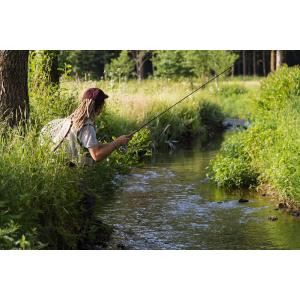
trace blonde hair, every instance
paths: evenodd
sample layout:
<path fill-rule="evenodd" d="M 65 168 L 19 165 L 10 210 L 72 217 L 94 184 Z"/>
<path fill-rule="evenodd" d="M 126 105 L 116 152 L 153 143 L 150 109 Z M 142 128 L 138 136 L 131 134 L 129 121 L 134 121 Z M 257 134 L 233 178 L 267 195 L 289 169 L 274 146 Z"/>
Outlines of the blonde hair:
<path fill-rule="evenodd" d="M 82 100 L 77 108 L 69 117 L 71 119 L 76 130 L 80 130 L 87 120 L 91 118 L 92 122 L 102 109 L 103 105 L 104 105 L 104 101 L 108 96 L 104 94 L 102 90 L 96 88 L 92 88 L 85 91 Z"/>

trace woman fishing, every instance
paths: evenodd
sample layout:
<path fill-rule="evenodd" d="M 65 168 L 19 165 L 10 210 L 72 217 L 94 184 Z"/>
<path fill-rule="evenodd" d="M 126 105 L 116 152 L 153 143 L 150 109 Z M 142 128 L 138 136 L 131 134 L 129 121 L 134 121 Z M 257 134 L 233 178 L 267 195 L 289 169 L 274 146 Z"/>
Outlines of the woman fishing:
<path fill-rule="evenodd" d="M 132 137 L 132 134 L 124 135 L 120 136 L 112 142 L 103 144 L 98 142 L 96 135 L 96 131 L 94 122 L 97 116 L 99 116 L 105 104 L 105 99 L 109 98 L 101 89 L 95 88 L 91 88 L 85 91 L 79 105 L 69 117 L 52 121 L 41 130 L 43 134 L 48 133 L 55 145 L 51 150 L 55 151 L 59 148 L 63 148 L 69 155 L 72 162 L 79 161 L 86 165 L 91 165 L 96 161 L 100 161 L 104 159 L 121 146 L 126 145 Z"/>
<path fill-rule="evenodd" d="M 232 68 L 231 66 L 217 75 L 216 75 L 168 108 L 148 121 L 130 134 L 121 136 L 112 142 L 111 143 L 101 144 L 97 141 L 94 120 L 101 112 L 105 103 L 105 99 L 109 97 L 101 90 L 97 88 L 91 88 L 86 90 L 78 107 L 68 118 L 56 120 L 49 123 L 42 131 L 50 133 L 50 137 L 55 144 L 56 144 L 52 151 L 56 151 L 64 142 L 67 152 L 69 152 L 72 159 L 71 161 L 80 157 L 85 165 L 89 165 L 96 161 L 100 161 L 104 159 L 120 146 L 125 145 L 129 142 L 133 135 L 171 109 L 207 85 L 208 83 L 224 74 Z M 80 155 L 83 149 L 88 155 Z"/>

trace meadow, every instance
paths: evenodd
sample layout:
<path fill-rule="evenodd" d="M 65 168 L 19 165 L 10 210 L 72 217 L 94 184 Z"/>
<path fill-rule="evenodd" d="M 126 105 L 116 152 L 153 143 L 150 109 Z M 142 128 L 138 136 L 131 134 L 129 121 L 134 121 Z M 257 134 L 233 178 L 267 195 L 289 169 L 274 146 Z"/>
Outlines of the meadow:
<path fill-rule="evenodd" d="M 192 97 L 165 114 L 135 135 L 129 145 L 126 153 L 116 152 L 104 161 L 91 168 L 76 167 L 70 168 L 64 153 L 54 154 L 49 151 L 49 145 L 40 145 L 39 134 L 42 127 L 52 119 L 67 116 L 74 110 L 84 90 L 89 87 L 100 87 L 110 96 L 103 112 L 97 121 L 97 133 L 100 142 L 109 142 L 119 135 L 129 133 L 143 123 L 159 113 L 202 83 L 196 81 L 151 79 L 143 81 L 132 80 L 128 81 L 111 80 L 107 81 L 75 81 L 68 78 L 63 78 L 59 87 L 39 85 L 32 79 L 30 85 L 30 118 L 27 126 L 11 129 L 1 126 L 0 158 L 0 190 L 1 194 L 0 209 L 0 249 L 78 249 L 105 245 L 111 229 L 93 216 L 88 208 L 91 202 L 97 201 L 105 189 L 116 190 L 117 186 L 113 179 L 115 175 L 128 172 L 132 166 L 142 163 L 156 151 L 173 150 L 182 143 L 187 143 L 197 137 L 204 145 L 222 130 L 222 121 L 227 117 L 250 118 L 253 107 L 252 103 L 257 94 L 257 84 L 252 81 L 219 82 L 218 85 L 212 84 Z"/>

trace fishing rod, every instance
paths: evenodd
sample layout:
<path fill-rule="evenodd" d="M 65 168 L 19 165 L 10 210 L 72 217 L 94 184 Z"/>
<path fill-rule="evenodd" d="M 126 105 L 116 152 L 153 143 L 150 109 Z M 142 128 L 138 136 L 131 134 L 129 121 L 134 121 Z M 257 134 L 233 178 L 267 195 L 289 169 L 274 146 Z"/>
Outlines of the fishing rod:
<path fill-rule="evenodd" d="M 149 124 L 162 115 L 167 112 L 175 106 L 183 101 L 204 87 L 209 83 L 222 75 L 232 68 L 233 65 L 227 68 L 227 69 L 211 78 L 206 82 L 196 89 L 184 97 L 168 108 L 164 111 L 160 113 L 141 126 L 128 135 L 129 136 L 131 137 Z"/>

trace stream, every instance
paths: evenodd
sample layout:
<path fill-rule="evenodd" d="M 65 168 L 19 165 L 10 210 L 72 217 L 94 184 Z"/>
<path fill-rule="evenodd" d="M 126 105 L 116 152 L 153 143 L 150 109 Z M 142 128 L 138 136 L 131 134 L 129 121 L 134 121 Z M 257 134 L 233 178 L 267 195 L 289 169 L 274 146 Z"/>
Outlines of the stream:
<path fill-rule="evenodd" d="M 132 169 L 131 173 L 122 177 L 120 188 L 112 195 L 103 195 L 103 199 L 97 206 L 97 215 L 106 223 L 114 226 L 114 232 L 108 249 L 117 249 L 121 247 L 128 249 L 300 249 L 300 219 L 274 209 L 275 204 L 272 200 L 247 191 L 229 192 L 219 188 L 207 178 L 207 167 L 211 159 L 218 153 L 222 141 L 221 137 L 203 149 L 198 142 L 183 148 L 178 148 L 172 153 L 162 153 L 154 155 L 151 161 L 138 168 Z M 240 197 L 250 201 L 245 203 L 239 203 Z M 277 221 L 268 220 L 270 216 L 278 217 Z"/>

